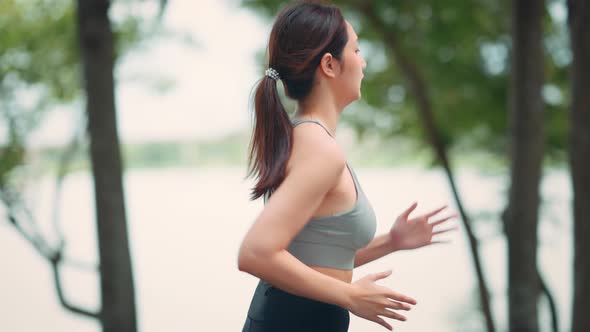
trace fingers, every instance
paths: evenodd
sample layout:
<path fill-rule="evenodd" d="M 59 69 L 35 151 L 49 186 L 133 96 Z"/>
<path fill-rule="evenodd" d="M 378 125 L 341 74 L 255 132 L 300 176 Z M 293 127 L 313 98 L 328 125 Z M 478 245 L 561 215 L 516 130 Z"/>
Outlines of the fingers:
<path fill-rule="evenodd" d="M 405 321 L 408 319 L 403 315 L 392 310 L 403 310 L 408 311 L 412 308 L 409 304 L 413 305 L 418 304 L 416 300 L 410 297 L 387 289 L 384 294 L 387 297 L 385 301 L 381 303 L 383 309 L 378 314 L 378 316 L 374 316 L 371 320 L 381 325 L 389 330 L 393 330 L 392 326 L 386 322 L 383 318 L 379 317 L 382 316 L 401 321 Z M 392 270 L 388 270 L 372 274 L 368 276 L 370 280 L 375 281 L 386 278 L 392 274 Z"/>
<path fill-rule="evenodd" d="M 406 321 L 407 319 L 408 318 L 403 315 L 402 315 L 390 310 L 385 309 L 378 314 L 382 316 L 401 321 Z M 383 326 L 389 330 L 393 330 L 392 326 L 389 324 L 382 318 L 378 316 L 376 316 L 371 320 Z"/>
<path fill-rule="evenodd" d="M 400 215 L 406 219 L 407 219 L 412 211 L 417 207 L 417 202 L 414 202 L 410 207 Z"/>
<path fill-rule="evenodd" d="M 377 273 L 370 275 L 370 279 L 374 281 L 375 281 L 386 278 L 387 277 L 392 274 L 392 270 L 388 270 L 386 271 L 385 271 Z"/>
<path fill-rule="evenodd" d="M 459 228 L 456 226 L 450 228 L 437 231 L 435 231 L 432 233 L 432 237 L 433 236 L 440 234 L 446 233 L 452 231 L 456 230 Z"/>
<path fill-rule="evenodd" d="M 406 321 L 407 319 L 407 317 L 396 312 L 389 310 L 385 309 L 379 314 L 382 316 L 402 321 Z"/>
<path fill-rule="evenodd" d="M 396 301 L 410 304 L 415 305 L 417 304 L 417 301 L 414 299 L 408 296 L 392 291 L 391 291 L 386 295 L 390 298 Z"/>
<path fill-rule="evenodd" d="M 395 301 L 388 299 L 386 304 L 385 302 L 385 307 L 396 310 L 402 310 L 407 311 L 411 310 L 412 307 L 409 305 L 408 304 Z"/>
<path fill-rule="evenodd" d="M 454 215 L 451 215 L 441 219 L 431 223 L 429 224 L 434 227 L 443 223 L 447 221 L 452 218 L 454 218 L 458 216 L 457 214 L 452 214 Z"/>
<path fill-rule="evenodd" d="M 374 316 L 376 317 L 372 319 L 371 320 L 383 326 L 387 329 L 391 331 L 393 330 L 392 326 L 385 321 L 385 320 L 378 316 Z"/>
<path fill-rule="evenodd" d="M 437 214 L 448 207 L 448 205 L 445 205 L 428 213 L 424 215 L 424 217 L 429 218 Z"/>

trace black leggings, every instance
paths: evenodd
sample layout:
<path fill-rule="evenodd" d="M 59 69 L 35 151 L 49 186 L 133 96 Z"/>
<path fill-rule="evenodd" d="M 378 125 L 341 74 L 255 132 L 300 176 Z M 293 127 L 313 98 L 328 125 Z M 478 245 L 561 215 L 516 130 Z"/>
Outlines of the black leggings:
<path fill-rule="evenodd" d="M 261 279 L 255 291 L 242 332 L 348 332 L 349 320 L 349 314 L 347 310 L 338 306 L 294 295 L 272 286 Z"/>

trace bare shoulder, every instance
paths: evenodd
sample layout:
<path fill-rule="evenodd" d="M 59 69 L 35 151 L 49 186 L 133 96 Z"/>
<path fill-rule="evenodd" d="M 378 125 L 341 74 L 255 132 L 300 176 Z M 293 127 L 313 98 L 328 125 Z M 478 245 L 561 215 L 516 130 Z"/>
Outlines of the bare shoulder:
<path fill-rule="evenodd" d="M 346 163 L 346 159 L 344 154 L 334 138 L 329 135 L 324 128 L 315 123 L 306 122 L 295 127 L 293 131 L 293 145 L 288 167 L 287 173 L 294 168 L 313 168 L 319 172 L 336 172 L 343 169 Z"/>
<path fill-rule="evenodd" d="M 246 236 L 245 245 L 274 251 L 286 249 L 293 239 L 310 219 L 329 191 L 336 185 L 346 165 L 344 154 L 336 142 L 321 126 L 311 123 L 304 123 L 295 127 L 293 133 L 293 146 L 287 165 L 287 172 L 285 177 L 266 203 L 263 210 Z"/>

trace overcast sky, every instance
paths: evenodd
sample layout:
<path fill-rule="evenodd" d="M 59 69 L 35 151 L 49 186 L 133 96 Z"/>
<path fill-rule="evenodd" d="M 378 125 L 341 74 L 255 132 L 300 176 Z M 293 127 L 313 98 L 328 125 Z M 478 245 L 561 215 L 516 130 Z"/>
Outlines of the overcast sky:
<path fill-rule="evenodd" d="M 116 74 L 120 79 L 117 88 L 117 105 L 119 132 L 124 143 L 147 141 L 220 137 L 237 130 L 248 128 L 251 110 L 249 106 L 250 95 L 257 80 L 262 77 L 263 69 L 256 63 L 255 54 L 266 46 L 272 22 L 244 8 L 238 7 L 239 0 L 171 0 L 166 11 L 163 24 L 166 29 L 184 32 L 198 43 L 198 47 L 190 47 L 173 38 L 163 37 L 151 42 L 149 47 L 134 50 L 119 62 Z M 71 106 L 51 112 L 41 127 L 31 137 L 30 144 L 34 146 L 64 144 L 71 136 L 76 118 Z M 148 18 L 154 18 L 158 0 L 136 2 L 134 12 L 141 12 Z M 565 20 L 565 7 L 557 1 L 549 6 L 551 14 L 559 20 Z M 154 88 L 149 77 L 159 77 L 174 84 L 168 89 Z M 114 3 L 111 17 L 126 15 Z"/>
<path fill-rule="evenodd" d="M 249 96 L 254 85 L 264 72 L 255 61 L 255 54 L 266 46 L 271 22 L 246 9 L 239 7 L 234 0 L 174 0 L 169 2 L 164 18 L 164 27 L 176 31 L 182 31 L 198 42 L 198 47 L 191 47 L 179 42 L 177 38 L 161 38 L 151 43 L 149 47 L 134 51 L 121 61 L 116 73 L 121 80 L 117 88 L 117 107 L 119 122 L 119 130 L 122 140 L 126 143 L 144 141 L 218 137 L 236 130 L 247 128 L 250 119 Z M 63 144 L 71 135 L 75 119 L 70 107 L 51 112 L 41 128 L 32 136 L 31 145 Z M 146 78 L 131 80 L 130 77 L 155 77 L 156 75 L 174 83 L 171 88 L 160 92 Z M 145 1 L 141 10 L 148 17 L 153 17 L 156 1 Z"/>

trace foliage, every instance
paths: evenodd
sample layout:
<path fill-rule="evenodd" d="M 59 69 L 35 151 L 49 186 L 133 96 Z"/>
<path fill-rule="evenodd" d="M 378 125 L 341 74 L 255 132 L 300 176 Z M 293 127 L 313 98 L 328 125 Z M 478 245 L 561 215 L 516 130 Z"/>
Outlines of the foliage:
<path fill-rule="evenodd" d="M 5 184 L 4 180 L 8 179 L 12 171 L 27 162 L 27 142 L 29 134 L 42 122 L 45 115 L 58 106 L 73 103 L 81 97 L 83 91 L 76 26 L 75 2 L 67 0 L 9 0 L 0 2 L 0 47 L 0 173 L 1 185 Z M 133 7 L 138 1 L 127 0 L 117 3 L 119 15 L 113 21 L 113 32 L 115 36 L 118 57 L 124 55 L 133 47 L 152 36 L 152 25 L 133 13 Z"/>
<path fill-rule="evenodd" d="M 366 5 L 362 0 L 331 1 L 342 9 L 344 15 L 353 25 L 361 41 L 361 50 L 367 61 L 362 91 L 363 99 L 344 113 L 343 120 L 352 125 L 362 137 L 371 132 L 384 139 L 409 137 L 424 149 L 428 143 L 419 121 L 415 97 L 408 89 L 406 82 L 394 60 L 391 50 L 384 37 L 385 32 L 395 34 L 400 51 L 413 62 L 427 83 L 427 92 L 432 102 L 437 124 L 447 145 L 457 152 L 462 152 L 491 154 L 494 158 L 505 158 L 508 144 L 507 134 L 510 78 L 510 10 L 508 2 L 483 0 L 473 1 L 373 1 L 379 19 L 384 22 L 384 29 L 378 29 L 371 18 L 362 10 Z M 545 27 L 546 63 L 546 85 L 544 90 L 548 137 L 548 156 L 563 162 L 566 143 L 566 108 L 567 70 L 570 60 L 563 50 L 568 41 L 564 24 L 552 15 L 546 15 Z M 275 0 L 244 0 L 242 4 L 269 18 L 289 1 Z M 556 1 L 549 1 L 548 10 L 556 5 Z"/>

